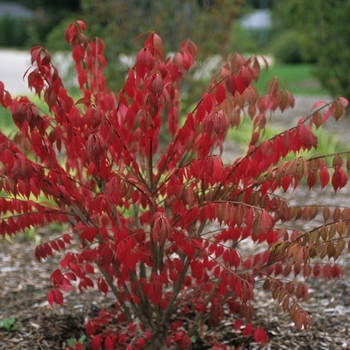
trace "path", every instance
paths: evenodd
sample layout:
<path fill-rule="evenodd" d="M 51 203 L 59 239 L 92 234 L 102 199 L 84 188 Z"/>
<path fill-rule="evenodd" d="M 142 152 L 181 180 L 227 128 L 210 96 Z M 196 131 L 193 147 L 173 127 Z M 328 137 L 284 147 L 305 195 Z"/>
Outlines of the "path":
<path fill-rule="evenodd" d="M 21 51 L 9 49 L 0 49 L 0 80 L 5 84 L 5 88 L 13 95 L 24 94 L 22 93 L 28 94 L 29 90 L 28 88 L 27 81 L 23 80 L 23 76 L 26 71 L 30 66 L 30 53 L 26 51 Z"/>

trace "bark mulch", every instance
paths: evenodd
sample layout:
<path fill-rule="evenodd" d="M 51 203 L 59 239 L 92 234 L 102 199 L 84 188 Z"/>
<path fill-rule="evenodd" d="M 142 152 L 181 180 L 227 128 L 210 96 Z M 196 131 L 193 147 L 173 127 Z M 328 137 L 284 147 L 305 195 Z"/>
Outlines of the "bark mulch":
<path fill-rule="evenodd" d="M 101 308 L 110 306 L 113 302 L 113 298 L 107 298 L 94 291 L 87 291 L 81 295 L 74 291 L 65 295 L 65 307 L 56 307 L 52 309 L 46 301 L 46 296 L 49 289 L 49 277 L 52 271 L 58 267 L 58 258 L 53 258 L 45 262 L 36 262 L 34 255 L 34 242 L 26 240 L 19 242 L 12 243 L 2 240 L 0 244 L 0 279 L 1 283 L 0 300 L 1 319 L 15 317 L 17 328 L 10 332 L 0 329 L 0 349 L 8 349 L 19 350 L 67 349 L 67 339 L 79 339 L 84 333 L 84 323 L 87 318 L 96 316 Z M 256 343 L 250 338 L 243 337 L 240 332 L 233 332 L 233 320 L 228 316 L 223 325 L 216 328 L 210 328 L 201 334 L 197 343 L 193 345 L 193 349 L 200 350 L 211 349 L 213 336 L 228 345 L 230 349 L 325 349 L 350 349 L 350 259 L 341 258 L 345 273 L 344 277 L 338 280 L 327 280 L 321 279 L 308 281 L 310 299 L 303 305 L 313 318 L 314 322 L 314 329 L 298 331 L 289 317 L 288 313 L 284 314 L 269 294 L 257 289 L 256 296 L 254 325 L 264 328 L 268 332 L 270 341 L 268 345 L 262 346 Z M 85 344 L 89 350 L 89 340 Z"/>

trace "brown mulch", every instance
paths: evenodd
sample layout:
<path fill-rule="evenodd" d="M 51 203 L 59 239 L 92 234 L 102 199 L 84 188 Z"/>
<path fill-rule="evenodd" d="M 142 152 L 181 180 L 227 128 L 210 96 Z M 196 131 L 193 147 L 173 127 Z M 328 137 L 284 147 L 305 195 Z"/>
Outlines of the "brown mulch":
<path fill-rule="evenodd" d="M 3 240 L 0 243 L 0 279 L 1 283 L 0 300 L 1 319 L 15 317 L 18 328 L 10 333 L 0 329 L 0 349 L 11 349 L 15 350 L 30 349 L 34 350 L 53 349 L 67 349 L 67 339 L 79 339 L 84 333 L 84 322 L 87 318 L 96 316 L 101 308 L 112 304 L 113 299 L 106 298 L 93 291 L 88 291 L 81 294 L 74 291 L 65 295 L 65 307 L 56 307 L 52 309 L 46 301 L 47 292 L 50 288 L 49 283 L 49 277 L 52 271 L 58 267 L 58 258 L 39 263 L 34 258 L 34 242 L 26 240 L 12 244 Z M 224 324 L 214 329 L 208 329 L 193 349 L 202 350 L 212 348 L 207 340 L 214 334 L 231 349 L 350 349 L 350 267 L 350 259 L 341 258 L 346 276 L 339 280 L 309 280 L 309 300 L 302 305 L 312 315 L 314 322 L 314 329 L 298 331 L 287 313 L 283 314 L 278 305 L 268 294 L 257 288 L 255 298 L 255 312 L 254 325 L 264 328 L 268 333 L 270 341 L 268 345 L 262 346 L 254 343 L 252 339 L 243 337 L 239 332 L 233 332 L 233 320 L 228 318 Z"/>

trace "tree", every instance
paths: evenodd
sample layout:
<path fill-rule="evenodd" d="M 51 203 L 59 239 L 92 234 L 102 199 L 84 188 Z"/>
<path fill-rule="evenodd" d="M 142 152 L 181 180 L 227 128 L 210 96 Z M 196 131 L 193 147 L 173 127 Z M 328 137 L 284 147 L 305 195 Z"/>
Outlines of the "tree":
<path fill-rule="evenodd" d="M 80 7 L 80 0 L 64 0 L 60 1 L 42 0 L 32 0 L 29 2 L 26 0 L 16 0 L 16 2 L 34 10 L 36 10 L 39 8 L 49 9 L 51 11 L 79 11 Z"/>
<path fill-rule="evenodd" d="M 65 37 L 71 45 L 79 86 L 84 97 L 74 101 L 64 87 L 48 51 L 41 47 L 33 47 L 31 51 L 32 67 L 27 72 L 29 85 L 47 104 L 50 113 L 44 114 L 25 96 L 13 98 L 0 81 L 0 105 L 9 109 L 18 132 L 7 137 L 0 131 L 0 234 L 11 236 L 22 230 L 58 222 L 70 224 L 70 229 L 38 246 L 34 252 L 38 260 L 45 260 L 56 254 L 61 256 L 59 267 L 50 276 L 51 289 L 46 297 L 50 304 L 64 305 L 63 294 L 76 287 L 80 292 L 93 287 L 101 293 L 115 295 L 115 308 L 100 311 L 98 317 L 85 323 L 92 349 L 143 349 L 158 350 L 173 346 L 179 349 L 190 348 L 193 337 L 207 326 L 218 327 L 227 313 L 235 317 L 234 330 L 239 333 L 243 322 L 243 336 L 253 336 L 256 342 L 265 343 L 268 339 L 265 331 L 253 325 L 254 307 L 254 289 L 263 286 L 290 316 L 299 329 L 310 327 L 313 321 L 300 302 L 308 299 L 307 284 L 288 277 L 292 274 L 317 277 L 337 278 L 343 274 L 342 267 L 336 262 L 348 243 L 350 235 L 350 208 L 326 203 L 292 205 L 285 195 L 305 182 L 310 190 L 320 190 L 329 184 L 336 192 L 347 184 L 350 167 L 350 152 L 310 157 L 300 154 L 317 147 L 318 139 L 312 132 L 333 116 L 336 120 L 344 117 L 347 100 L 341 97 L 331 103 L 317 102 L 309 116 L 301 117 L 297 125 L 268 139 L 264 139 L 267 124 L 274 111 L 293 107 L 294 97 L 287 91 L 281 90 L 276 78 L 271 81 L 265 95 L 261 96 L 251 83 L 259 78 L 260 66 L 258 57 L 244 58 L 236 52 L 222 67 L 191 111 L 182 117 L 180 110 L 180 88 L 183 77 L 194 64 L 198 47 L 186 38 L 172 57 L 163 57 L 162 39 L 154 31 L 146 39 L 129 71 L 123 88 L 115 93 L 108 88 L 103 73 L 106 63 L 103 40 L 94 37 L 90 42 L 84 33 L 86 23 L 79 21 L 68 26 Z M 230 127 L 240 127 L 244 118 L 251 118 L 254 123 L 246 154 L 225 164 L 220 156 Z M 319 215 L 323 223 L 309 230 L 293 227 L 294 220 L 309 221 Z M 247 239 L 259 246 L 248 255 L 243 255 L 240 247 Z M 158 142 L 164 128 L 169 135 L 168 144 Z M 224 343 L 216 342 L 215 349 L 228 349 Z"/>
<path fill-rule="evenodd" d="M 350 1 L 328 0 L 312 0 L 308 1 L 298 0 L 287 0 L 285 1 L 276 3 L 277 9 L 284 21 L 297 28 L 302 49 L 302 54 L 305 60 L 316 60 L 315 74 L 319 79 L 323 86 L 333 95 L 337 95 L 341 94 L 350 97 L 350 24 L 348 18 L 348 14 L 350 10 Z"/>
<path fill-rule="evenodd" d="M 17 2 L 35 11 L 35 16 L 34 20 L 30 20 L 26 26 L 25 31 L 26 29 L 25 35 L 22 35 L 23 39 L 21 41 L 20 46 L 31 46 L 36 45 L 39 43 L 43 44 L 47 37 L 47 34 L 53 30 L 58 23 L 66 17 L 72 16 L 73 12 L 75 19 L 80 9 L 80 0 L 74 0 L 53 1 L 49 0 L 35 0 L 31 1 L 23 0 L 17 0 Z M 15 21 L 13 18 L 11 26 L 16 27 Z M 8 31 L 14 31 L 14 28 L 5 30 L 6 35 Z"/>

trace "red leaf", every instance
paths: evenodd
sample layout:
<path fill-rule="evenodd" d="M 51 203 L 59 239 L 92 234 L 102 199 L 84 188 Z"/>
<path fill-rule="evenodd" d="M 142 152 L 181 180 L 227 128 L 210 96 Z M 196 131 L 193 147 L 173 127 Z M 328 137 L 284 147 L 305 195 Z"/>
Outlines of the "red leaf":
<path fill-rule="evenodd" d="M 226 90 L 222 83 L 219 83 L 216 88 L 216 90 L 215 97 L 218 104 L 221 104 L 226 98 Z"/>
<path fill-rule="evenodd" d="M 57 286 L 57 285 L 63 277 L 62 273 L 59 269 L 55 269 L 57 270 L 53 271 L 50 277 L 50 280 L 53 285 Z"/>
<path fill-rule="evenodd" d="M 107 294 L 108 292 L 108 286 L 104 278 L 103 277 L 99 277 L 98 280 L 98 287 L 99 289 L 102 293 Z"/>
<path fill-rule="evenodd" d="M 71 244 L 71 238 L 66 232 L 63 236 L 63 239 L 65 243 L 70 244 Z"/>
<path fill-rule="evenodd" d="M 262 231 L 262 233 L 268 233 L 272 228 L 274 224 L 274 221 L 270 215 L 264 210 L 263 210 L 261 214 L 260 226 Z"/>
<path fill-rule="evenodd" d="M 252 77 L 250 73 L 246 67 L 242 66 L 241 70 L 240 71 L 239 76 L 243 84 L 247 87 L 251 84 L 252 78 Z"/>
<path fill-rule="evenodd" d="M 64 292 L 68 292 L 73 290 L 74 289 L 72 285 L 68 279 L 64 277 L 63 277 L 59 283 L 58 287 Z"/>
<path fill-rule="evenodd" d="M 93 135 L 90 135 L 86 143 L 86 147 L 85 150 L 87 159 L 94 163 L 95 165 L 98 164 L 106 149 L 106 145 L 101 135 L 95 134 L 91 134 Z"/>
<path fill-rule="evenodd" d="M 214 113 L 214 115 L 212 123 L 213 130 L 214 130 L 216 134 L 220 135 L 225 133 L 227 130 L 229 126 L 229 120 L 226 113 L 224 111 L 220 110 L 220 111 Z"/>
<path fill-rule="evenodd" d="M 153 217 L 152 238 L 155 244 L 157 242 L 162 246 L 165 242 L 168 237 L 171 230 L 171 227 L 168 219 L 164 213 L 160 212 L 156 212 Z"/>
<path fill-rule="evenodd" d="M 241 324 L 242 326 L 242 321 L 239 319 L 238 318 L 235 322 L 234 326 L 234 330 L 236 331 L 240 330 Z"/>
<path fill-rule="evenodd" d="M 253 329 L 252 324 L 248 323 L 245 327 L 245 328 L 242 333 L 245 336 L 249 337 L 252 333 Z"/>
<path fill-rule="evenodd" d="M 319 109 L 324 106 L 327 105 L 327 102 L 323 101 L 319 101 L 315 103 L 314 104 L 311 109 L 312 112 L 314 109 Z"/>
<path fill-rule="evenodd" d="M 342 104 L 338 101 L 334 101 L 331 106 L 330 109 L 331 114 L 333 115 L 336 120 L 342 119 L 345 115 L 345 109 Z"/>
<path fill-rule="evenodd" d="M 234 96 L 237 89 L 236 77 L 232 74 L 231 74 L 227 77 L 226 82 L 226 86 L 229 92 Z"/>
<path fill-rule="evenodd" d="M 281 184 L 284 191 L 285 192 L 287 191 L 291 183 L 291 177 L 287 175 L 283 177 L 281 181 Z"/>
<path fill-rule="evenodd" d="M 207 94 L 204 95 L 203 100 L 203 104 L 209 116 L 210 113 L 211 114 L 215 106 L 215 101 L 212 95 L 207 93 Z"/>
<path fill-rule="evenodd" d="M 94 268 L 91 264 L 85 264 L 85 271 L 91 274 L 94 274 L 95 273 Z"/>
<path fill-rule="evenodd" d="M 86 240 L 91 243 L 93 242 L 93 241 L 96 237 L 98 233 L 98 228 L 94 227 L 89 227 L 82 231 L 80 238 L 84 241 L 85 240 Z"/>
<path fill-rule="evenodd" d="M 211 306 L 210 313 L 209 323 L 215 326 L 217 326 L 220 322 L 222 319 L 224 315 L 224 311 L 222 305 L 217 301 L 219 300 L 214 299 Z"/>
<path fill-rule="evenodd" d="M 105 338 L 104 345 L 105 350 L 113 350 L 114 348 L 114 343 L 111 337 L 112 336 L 108 336 Z"/>
<path fill-rule="evenodd" d="M 268 342 L 268 336 L 266 332 L 262 329 L 258 327 L 258 328 L 255 329 L 254 334 L 254 341 L 261 344 L 264 344 Z"/>
<path fill-rule="evenodd" d="M 238 75 L 238 77 L 236 79 L 236 88 L 238 93 L 241 94 L 246 90 L 247 86 L 242 82 L 240 75 Z"/>
<path fill-rule="evenodd" d="M 167 348 L 170 348 L 173 342 L 172 336 L 170 335 L 166 338 L 165 342 L 165 346 L 166 344 Z"/>
<path fill-rule="evenodd" d="M 343 97 L 339 97 L 338 100 L 344 108 L 348 106 L 348 101 L 347 99 Z"/>
<path fill-rule="evenodd" d="M 55 303 L 56 303 L 63 306 L 63 296 L 62 292 L 55 288 L 48 292 L 47 300 L 52 307 L 54 302 Z"/>
<path fill-rule="evenodd" d="M 185 334 L 182 339 L 181 342 L 181 347 L 185 349 L 185 348 L 189 348 L 192 344 L 191 338 L 187 335 Z"/>
<path fill-rule="evenodd" d="M 78 75 L 78 81 L 80 89 L 82 89 L 83 88 L 85 83 L 86 83 L 88 78 L 87 73 L 85 70 L 82 70 Z M 84 102 L 81 102 L 77 101 L 76 104 L 81 103 L 82 103 Z M 88 100 L 86 99 L 79 99 L 82 100 Z M 90 102 L 89 99 L 88 102 Z M 85 101 L 84 104 L 85 103 L 86 103 Z"/>
<path fill-rule="evenodd" d="M 135 252 L 130 252 L 127 256 L 125 260 L 126 265 L 129 269 L 130 270 L 134 270 L 136 265 L 138 261 L 138 258 Z"/>
<path fill-rule="evenodd" d="M 58 252 L 59 252 L 59 248 L 56 242 L 54 241 L 53 241 L 50 243 L 52 248 L 53 249 Z"/>
<path fill-rule="evenodd" d="M 91 346 L 93 350 L 100 350 L 101 348 L 101 342 L 102 344 L 101 337 L 99 336 L 94 336 L 91 342 Z"/>
<path fill-rule="evenodd" d="M 318 141 L 316 136 L 302 124 L 299 128 L 296 135 L 298 138 L 297 142 L 298 146 L 304 149 L 311 149 L 312 147 L 316 148 L 317 146 Z"/>
<path fill-rule="evenodd" d="M 148 48 L 144 48 L 139 51 L 139 52 L 136 58 L 136 71 L 137 75 L 141 78 L 144 78 L 146 71 L 149 71 L 153 69 L 155 62 L 154 58 Z"/>
<path fill-rule="evenodd" d="M 224 250 L 222 246 L 220 245 L 216 248 L 215 253 L 216 258 L 220 257 L 223 253 Z"/>
<path fill-rule="evenodd" d="M 341 167 L 343 163 L 342 157 L 338 154 L 336 154 L 333 159 L 332 164 L 332 165 L 334 168 L 339 167 Z"/>
<path fill-rule="evenodd" d="M 50 305 L 53 306 L 54 300 L 55 302 L 54 298 L 54 295 L 52 291 L 49 291 L 47 296 L 47 300 Z"/>
<path fill-rule="evenodd" d="M 146 342 L 147 341 L 143 338 L 138 338 L 136 341 L 136 347 L 137 349 L 141 349 L 145 346 Z"/>
<path fill-rule="evenodd" d="M 79 265 L 76 265 L 78 264 L 72 262 L 72 263 L 69 264 L 69 268 L 80 278 L 85 278 L 85 273 L 83 268 Z"/>
<path fill-rule="evenodd" d="M 240 257 L 236 250 L 231 249 L 229 257 L 228 262 L 231 266 L 233 266 L 237 269 L 240 264 Z"/>
<path fill-rule="evenodd" d="M 83 31 L 85 31 L 86 27 L 85 21 L 84 23 L 82 20 L 77 20 L 76 23 L 81 27 L 79 28 Z"/>
<path fill-rule="evenodd" d="M 187 72 L 190 69 L 193 64 L 194 60 L 192 55 L 188 52 L 187 51 L 183 51 L 182 55 L 183 57 L 183 67 Z"/>
<path fill-rule="evenodd" d="M 348 180 L 348 177 L 346 173 L 342 168 L 338 167 L 337 167 L 332 177 L 332 185 L 334 189 L 335 192 L 339 189 L 343 188 L 346 184 Z"/>
<path fill-rule="evenodd" d="M 330 177 L 327 167 L 324 166 L 320 172 L 320 176 L 321 188 L 322 189 L 329 183 Z"/>
<path fill-rule="evenodd" d="M 309 189 L 314 188 L 312 187 L 316 184 L 317 178 L 317 177 L 314 171 L 310 171 L 307 178 L 307 182 Z"/>
<path fill-rule="evenodd" d="M 78 64 L 83 60 L 85 55 L 85 51 L 83 47 L 79 46 L 75 46 L 72 52 L 72 56 L 76 64 Z M 84 72 L 87 73 L 83 70 L 80 72 L 79 71 L 79 75 L 80 77 L 80 73 Z M 87 79 L 87 74 L 86 77 Z"/>
<path fill-rule="evenodd" d="M 148 79 L 148 88 L 151 93 L 158 97 L 162 94 L 163 90 L 164 84 L 163 80 L 159 74 L 155 73 Z"/>

